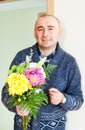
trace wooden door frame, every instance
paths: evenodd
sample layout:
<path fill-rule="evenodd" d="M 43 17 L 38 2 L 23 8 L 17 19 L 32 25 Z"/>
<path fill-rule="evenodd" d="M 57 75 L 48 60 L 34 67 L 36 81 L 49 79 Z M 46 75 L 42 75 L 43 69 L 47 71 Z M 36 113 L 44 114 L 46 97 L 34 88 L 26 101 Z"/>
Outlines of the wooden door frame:
<path fill-rule="evenodd" d="M 40 12 L 38 15 L 38 17 L 44 14 L 54 15 L 54 0 L 46 0 L 46 12 Z"/>
<path fill-rule="evenodd" d="M 54 0 L 46 0 L 46 13 L 52 15 L 54 15 Z"/>

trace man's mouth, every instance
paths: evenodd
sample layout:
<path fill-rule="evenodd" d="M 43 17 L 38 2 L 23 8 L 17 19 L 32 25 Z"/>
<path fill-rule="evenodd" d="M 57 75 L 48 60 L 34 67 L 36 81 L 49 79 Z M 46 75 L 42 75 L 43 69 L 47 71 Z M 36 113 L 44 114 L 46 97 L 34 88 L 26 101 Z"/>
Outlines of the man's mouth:
<path fill-rule="evenodd" d="M 42 39 L 42 41 L 46 41 L 47 42 L 51 40 L 52 39 Z"/>

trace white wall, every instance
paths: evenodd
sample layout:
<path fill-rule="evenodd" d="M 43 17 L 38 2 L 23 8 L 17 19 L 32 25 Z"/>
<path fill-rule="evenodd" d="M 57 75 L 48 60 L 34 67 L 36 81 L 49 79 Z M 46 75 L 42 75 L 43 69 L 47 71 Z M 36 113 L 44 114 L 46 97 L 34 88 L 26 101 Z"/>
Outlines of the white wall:
<path fill-rule="evenodd" d="M 19 10 L 17 3 L 15 7 L 14 5 L 12 9 L 11 6 L 12 5 L 2 6 L 0 3 L 0 7 L 4 7 L 2 8 L 0 8 L 0 99 L 1 97 L 1 91 L 5 81 L 8 71 L 9 66 L 16 53 L 20 50 L 29 46 L 30 46 L 35 43 L 34 34 L 34 29 L 33 31 L 35 21 L 39 12 L 41 12 L 45 11 L 45 4 L 42 5 L 43 0 L 41 0 L 39 0 L 39 5 L 37 2 L 38 6 L 33 6 L 28 8 L 26 4 L 26 6 L 23 5 L 23 6 L 19 6 Z M 11 112 L 7 110 L 5 106 L 3 105 L 1 101 L 0 102 L 0 130 L 13 130 L 13 119 L 14 113 Z M 33 0 L 32 0 L 32 4 L 31 5 L 33 4 Z M 9 7 L 11 8 L 9 10 L 8 6 Z M 40 2 L 40 1 L 41 1 L 41 5 Z M 21 7 L 23 7 L 24 6 L 24 8 Z M 6 6 L 7 8 L 5 8 Z M 35 0 L 34 1 L 35 3 Z M 45 0 L 44 1 L 45 3 Z"/>
<path fill-rule="evenodd" d="M 60 40 L 60 43 L 63 49 L 64 49 L 76 58 L 77 61 L 81 72 L 82 80 L 82 88 L 84 96 L 85 99 L 85 62 L 84 58 L 85 52 L 85 12 L 85 0 L 55 0 L 55 16 L 59 18 L 61 22 L 63 30 L 62 36 Z M 85 130 L 84 118 L 85 112 L 85 103 L 84 103 L 81 109 L 77 111 L 75 111 L 69 112 L 67 116 L 68 120 L 67 126 L 66 130 Z"/>

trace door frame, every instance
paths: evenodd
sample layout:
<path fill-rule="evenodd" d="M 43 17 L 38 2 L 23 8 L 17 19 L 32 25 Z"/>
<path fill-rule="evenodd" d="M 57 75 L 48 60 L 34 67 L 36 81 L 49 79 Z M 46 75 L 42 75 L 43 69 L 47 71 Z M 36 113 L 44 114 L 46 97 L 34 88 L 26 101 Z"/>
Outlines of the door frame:
<path fill-rule="evenodd" d="M 52 15 L 54 15 L 54 0 L 46 0 L 46 13 Z"/>

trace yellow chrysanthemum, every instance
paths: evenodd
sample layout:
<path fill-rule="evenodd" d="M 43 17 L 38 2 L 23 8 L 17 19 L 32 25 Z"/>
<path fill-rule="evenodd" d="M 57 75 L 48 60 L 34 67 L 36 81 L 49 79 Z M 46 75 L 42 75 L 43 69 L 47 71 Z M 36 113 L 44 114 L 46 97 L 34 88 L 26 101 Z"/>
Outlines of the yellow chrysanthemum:
<path fill-rule="evenodd" d="M 17 73 L 13 73 L 9 75 L 6 80 L 6 84 L 7 82 L 9 86 L 9 89 L 8 90 L 11 95 L 16 95 L 14 94 L 18 95 L 22 95 L 22 94 L 30 89 L 32 89 L 32 85 L 31 87 L 29 80 L 22 74 Z"/>

